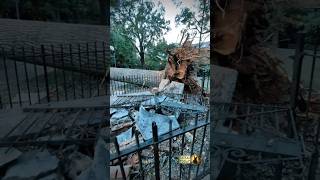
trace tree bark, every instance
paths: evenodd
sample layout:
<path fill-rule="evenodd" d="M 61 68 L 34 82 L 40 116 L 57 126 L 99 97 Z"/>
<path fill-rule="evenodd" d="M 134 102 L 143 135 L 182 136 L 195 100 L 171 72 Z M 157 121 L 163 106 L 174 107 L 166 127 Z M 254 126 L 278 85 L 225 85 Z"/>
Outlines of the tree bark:
<path fill-rule="evenodd" d="M 144 69 L 145 67 L 145 60 L 144 56 L 145 58 L 144 48 L 141 40 L 139 43 L 140 52 L 139 50 L 140 60 L 141 64 Z"/>
<path fill-rule="evenodd" d="M 141 52 L 139 53 L 140 57 L 140 61 L 143 68 L 145 68 L 145 61 L 144 56 L 144 52 Z"/>

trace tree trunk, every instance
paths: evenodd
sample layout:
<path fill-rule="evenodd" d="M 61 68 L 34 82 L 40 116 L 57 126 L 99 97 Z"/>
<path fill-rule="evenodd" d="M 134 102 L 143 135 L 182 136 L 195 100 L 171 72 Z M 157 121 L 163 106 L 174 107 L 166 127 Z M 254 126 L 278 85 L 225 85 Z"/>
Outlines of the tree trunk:
<path fill-rule="evenodd" d="M 144 69 L 145 67 L 145 61 L 144 56 L 144 52 L 140 52 L 140 54 L 139 52 L 141 65 Z"/>
<path fill-rule="evenodd" d="M 140 52 L 139 53 L 140 57 L 140 61 L 143 68 L 145 68 L 145 61 L 144 56 L 145 58 L 144 54 L 145 56 L 144 49 L 142 42 L 141 40 L 139 43 Z"/>

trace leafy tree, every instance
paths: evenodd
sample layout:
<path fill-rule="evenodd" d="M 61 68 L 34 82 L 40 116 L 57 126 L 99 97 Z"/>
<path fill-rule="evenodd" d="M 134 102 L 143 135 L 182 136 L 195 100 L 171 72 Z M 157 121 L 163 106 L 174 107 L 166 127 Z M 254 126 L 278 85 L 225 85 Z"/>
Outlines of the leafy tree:
<path fill-rule="evenodd" d="M 178 25 L 182 24 L 186 26 L 185 30 L 194 32 L 198 34 L 199 34 L 199 48 L 201 47 L 201 43 L 203 39 L 204 36 L 210 32 L 210 1 L 208 0 L 200 0 L 198 1 L 197 2 L 197 8 L 195 9 L 191 9 L 187 7 L 185 7 L 181 8 L 181 12 L 175 18 L 175 20 L 177 24 Z M 173 0 L 173 1 L 177 6 L 181 6 L 181 2 L 177 1 L 178 0 Z"/>
<path fill-rule="evenodd" d="M 148 48 L 160 38 L 169 30 L 169 26 L 168 26 L 170 22 L 165 20 L 164 17 L 165 10 L 164 9 L 160 2 L 156 5 L 153 1 L 147 1 L 139 0 L 141 1 L 129 0 L 124 0 L 120 2 L 119 7 L 115 8 L 111 13 L 112 19 L 112 23 L 123 27 L 124 35 L 136 50 L 140 57 L 140 61 L 141 65 L 145 68 L 145 54 Z"/>
<path fill-rule="evenodd" d="M 148 50 L 146 58 L 146 63 L 149 68 L 155 70 L 162 70 L 165 68 L 166 64 L 167 55 L 166 51 L 172 49 L 176 47 L 176 45 L 172 43 L 170 44 L 169 44 L 164 40 L 166 39 L 162 39 L 156 44 L 150 47 Z"/>
<path fill-rule="evenodd" d="M 115 52 L 115 58 L 117 67 L 128 67 L 133 68 L 138 66 L 140 64 L 136 63 L 138 62 L 137 54 L 136 56 L 135 50 L 132 44 L 128 44 L 128 41 L 130 41 L 126 38 L 127 37 L 122 35 L 123 33 L 121 29 L 122 28 L 114 27 L 113 26 L 111 33 L 111 44 L 114 48 Z"/>

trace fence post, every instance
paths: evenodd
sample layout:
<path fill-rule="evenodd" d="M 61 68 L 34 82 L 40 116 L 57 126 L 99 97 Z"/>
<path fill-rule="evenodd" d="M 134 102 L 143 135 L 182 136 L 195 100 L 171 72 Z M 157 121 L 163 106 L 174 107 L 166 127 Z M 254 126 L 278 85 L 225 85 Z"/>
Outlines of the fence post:
<path fill-rule="evenodd" d="M 0 109 L 3 109 L 2 98 L 0 94 Z"/>
<path fill-rule="evenodd" d="M 205 82 L 205 78 L 206 74 L 204 70 L 203 72 L 202 83 L 202 94 L 204 94 L 205 90 L 204 91 L 205 86 L 204 88 Z"/>
<path fill-rule="evenodd" d="M 297 35 L 297 44 L 295 53 L 295 57 L 293 67 L 292 88 L 291 86 L 291 98 L 290 107 L 293 109 L 297 108 L 296 107 L 297 98 L 299 93 L 299 89 L 301 74 L 302 63 L 304 55 L 303 53 L 304 51 L 304 34 L 301 33 Z"/>
<path fill-rule="evenodd" d="M 144 178 L 144 173 L 142 161 L 141 155 L 141 151 L 139 148 L 138 153 L 139 165 L 140 179 L 143 180 Z M 135 136 L 137 147 L 140 148 L 140 146 L 138 134 L 139 131 L 137 130 L 135 130 Z"/>
<path fill-rule="evenodd" d="M 18 94 L 19 101 L 19 105 L 22 106 L 21 90 L 20 87 L 20 82 L 17 66 L 17 62 L 18 61 L 14 60 L 14 66 L 16 79 Z M 13 46 L 12 51 L 12 55 L 15 56 L 15 50 Z"/>
<path fill-rule="evenodd" d="M 45 53 L 45 50 L 44 45 L 41 45 L 41 55 L 43 63 L 44 69 L 45 87 L 46 86 L 47 102 L 50 102 L 50 98 L 49 85 L 48 79 L 47 68 Z"/>
<path fill-rule="evenodd" d="M 78 47 L 78 55 L 79 65 L 80 75 L 79 73 L 80 77 L 81 91 L 81 98 L 84 98 L 84 93 L 83 82 L 82 69 L 81 54 L 81 45 L 79 42 Z"/>
<path fill-rule="evenodd" d="M 61 57 L 62 69 L 63 79 L 64 95 L 65 100 L 68 100 L 68 95 L 66 81 L 65 70 L 64 66 L 65 68 L 64 57 L 64 48 L 62 43 L 60 46 Z"/>
<path fill-rule="evenodd" d="M 26 62 L 25 48 L 23 46 L 22 48 L 22 53 L 24 64 L 25 76 L 27 85 L 28 97 L 29 101 L 29 105 L 30 105 L 32 104 L 31 99 L 30 89 L 29 80 Z"/>
<path fill-rule="evenodd" d="M 152 122 L 152 129 L 153 139 L 154 155 L 155 174 L 155 178 L 156 180 L 160 180 L 160 167 L 159 152 L 158 143 L 157 145 L 158 141 L 158 131 L 157 126 L 155 122 Z"/>
<path fill-rule="evenodd" d="M 95 51 L 94 49 L 95 57 L 95 65 L 96 67 L 95 66 L 96 72 L 97 74 L 99 72 L 98 63 L 98 53 L 97 46 L 97 42 L 94 43 L 94 47 Z M 100 89 L 99 77 L 98 75 L 97 78 L 97 93 L 98 97 L 100 94 L 100 90 L 99 87 Z"/>
<path fill-rule="evenodd" d="M 72 84 L 73 92 L 73 99 L 76 99 L 76 95 L 75 84 L 74 72 L 72 70 L 71 73 Z M 70 57 L 70 61 L 72 68 L 76 68 L 74 66 L 73 60 L 73 57 L 72 44 L 69 44 L 69 51 Z"/>
<path fill-rule="evenodd" d="M 122 176 L 123 179 L 126 180 L 126 175 L 124 170 L 123 163 L 120 156 L 119 157 L 120 154 L 120 150 L 119 145 L 116 137 L 114 141 L 115 146 L 118 156 L 119 156 L 118 160 L 120 164 L 120 168 Z"/>
<path fill-rule="evenodd" d="M 59 100 L 59 92 L 58 85 L 57 72 L 55 54 L 54 45 L 51 45 L 51 50 L 52 58 L 54 69 L 54 76 L 55 82 L 56 96 L 58 102 Z"/>
<path fill-rule="evenodd" d="M 172 121 L 170 118 L 169 123 L 169 132 L 170 136 L 169 143 L 169 180 L 171 180 L 171 171 L 172 157 Z"/>
<path fill-rule="evenodd" d="M 36 82 L 37 94 L 38 102 L 40 105 L 40 96 L 39 81 L 38 77 L 37 64 L 35 50 L 34 46 L 32 46 L 32 55 L 34 67 L 34 70 Z"/>
<path fill-rule="evenodd" d="M 6 54 L 4 48 L 2 48 L 3 61 L 5 73 L 5 76 L 7 88 L 9 98 L 10 108 L 11 108 L 13 107 L 11 93 L 9 80 L 7 68 L 6 59 Z"/>

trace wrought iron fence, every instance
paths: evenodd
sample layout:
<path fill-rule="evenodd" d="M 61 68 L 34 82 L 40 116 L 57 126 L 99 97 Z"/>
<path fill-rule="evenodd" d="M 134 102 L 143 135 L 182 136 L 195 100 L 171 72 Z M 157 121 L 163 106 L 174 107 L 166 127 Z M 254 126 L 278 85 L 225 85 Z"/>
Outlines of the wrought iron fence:
<path fill-rule="evenodd" d="M 216 103 L 213 105 L 214 119 L 211 129 L 211 137 L 213 137 L 211 155 L 211 162 L 213 175 L 214 179 L 217 178 L 255 179 L 257 177 L 268 179 L 279 178 L 292 178 L 301 179 L 305 178 L 307 174 L 306 170 L 310 159 L 307 155 L 302 137 L 298 136 L 293 111 L 288 108 L 280 106 L 245 104 Z"/>
<path fill-rule="evenodd" d="M 3 44 L 0 45 L 0 66 L 1 70 L 0 99 L 0 107 L 5 108 L 9 108 L 15 106 L 21 106 L 47 102 L 84 98 L 103 95 L 106 95 L 106 83 L 102 82 L 105 76 L 107 66 L 108 52 L 105 42 L 95 42 L 93 43 L 65 44 L 57 45 L 40 45 L 39 47 L 29 46 L 14 47 Z"/>
<path fill-rule="evenodd" d="M 152 123 L 152 137 L 151 139 L 144 139 L 142 135 L 141 129 L 133 128 L 132 136 L 134 136 L 132 144 L 123 146 L 123 142 L 119 143 L 115 133 L 110 134 L 113 140 L 113 144 L 110 149 L 111 153 L 110 162 L 110 166 L 120 166 L 121 177 L 125 179 L 126 175 L 125 171 L 126 163 L 124 160 L 136 156 L 138 161 L 137 173 L 131 175 L 133 179 L 146 179 L 150 178 L 161 179 L 196 179 L 208 174 L 209 166 L 209 119 L 208 100 L 198 96 L 184 94 L 179 96 L 172 94 L 162 94 L 169 98 L 178 98 L 169 103 L 156 103 L 150 98 L 162 95 L 155 95 L 151 96 L 143 95 L 120 96 L 116 99 L 111 101 L 111 108 L 116 108 L 120 109 L 127 108 L 131 109 L 139 107 L 142 105 L 149 108 L 154 107 L 160 107 L 162 111 L 169 111 L 173 113 L 179 112 L 179 120 L 180 128 L 173 129 L 173 122 L 169 120 L 169 128 L 167 132 L 163 134 L 159 134 L 159 128 L 163 128 L 164 124 L 157 124 L 153 119 L 149 119 Z M 190 157 L 195 154 L 200 158 L 202 163 L 198 164 L 179 164 L 179 157 L 184 155 Z M 173 103 L 180 101 L 179 105 Z M 204 109 L 198 107 L 205 107 Z M 116 177 L 110 177 L 111 179 Z M 166 102 L 166 100 L 161 101 Z"/>
<path fill-rule="evenodd" d="M 152 91 L 152 88 L 159 87 L 160 81 L 161 83 L 162 77 L 159 75 L 152 76 L 144 75 L 140 76 L 136 75 L 137 76 L 123 76 L 115 78 L 110 80 L 110 89 L 111 95 L 119 95 L 132 93 L 136 93 L 148 91 Z M 205 92 L 210 92 L 210 74 L 206 73 L 207 74 L 201 73 L 199 77 L 198 82 Z"/>

